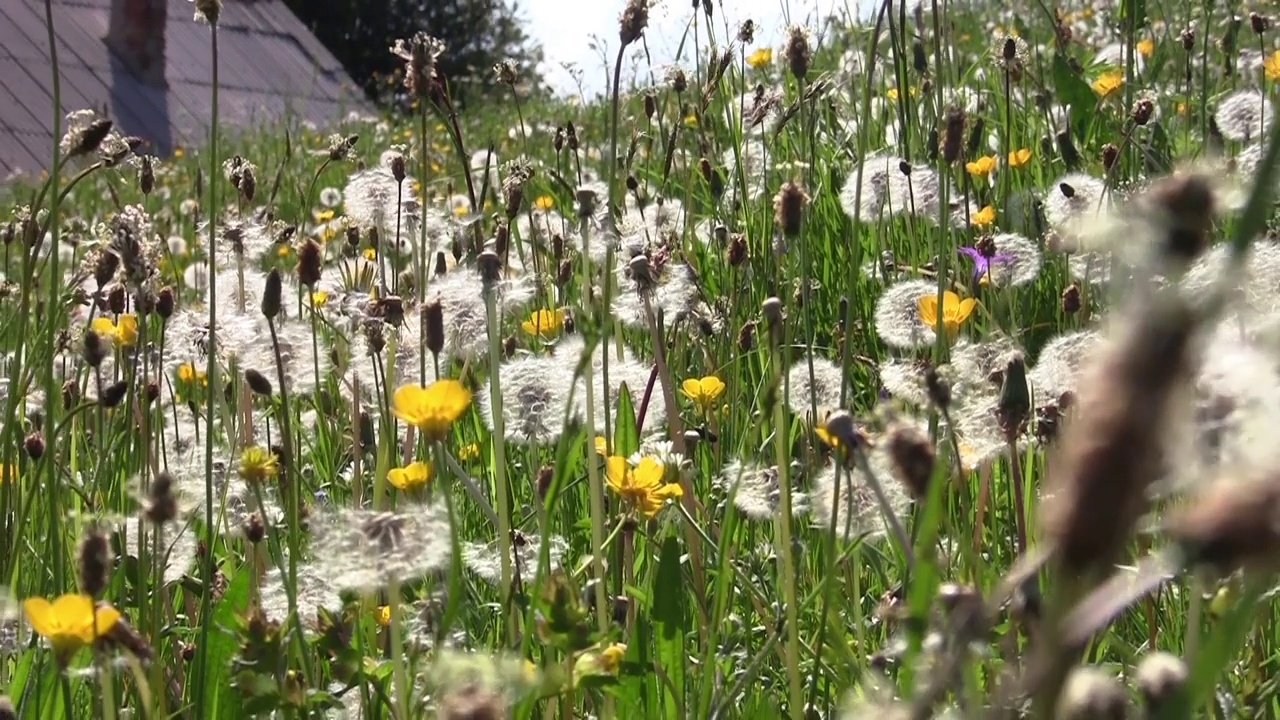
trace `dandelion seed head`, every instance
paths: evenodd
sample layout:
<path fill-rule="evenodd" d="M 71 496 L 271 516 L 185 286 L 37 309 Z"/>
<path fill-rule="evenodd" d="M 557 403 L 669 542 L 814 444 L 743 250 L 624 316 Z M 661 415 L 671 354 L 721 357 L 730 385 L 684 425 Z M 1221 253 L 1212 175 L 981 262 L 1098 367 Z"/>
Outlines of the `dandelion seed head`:
<path fill-rule="evenodd" d="M 558 357 L 547 355 L 523 355 L 500 365 L 498 373 L 501 390 L 502 420 L 506 439 L 510 442 L 527 445 L 533 444 L 554 445 L 564 432 L 567 423 L 577 419 L 570 411 L 570 392 L 573 387 L 572 375 L 565 376 L 565 363 Z M 487 428 L 494 431 L 494 410 L 485 396 L 477 403 Z"/>
<path fill-rule="evenodd" d="M 618 292 L 613 301 L 612 308 L 615 318 L 629 328 L 648 329 L 650 325 L 649 312 L 646 308 L 646 298 L 656 321 L 657 313 L 661 310 L 664 320 L 664 324 L 669 327 L 697 309 L 701 296 L 691 269 L 685 264 L 669 262 L 662 266 L 652 287 L 642 294 L 642 286 L 627 271 L 630 267 L 620 259 L 621 269 L 619 276 Z"/>
<path fill-rule="evenodd" d="M 158 556 L 157 564 L 162 569 L 162 579 L 165 584 L 172 584 L 181 580 L 194 565 L 198 542 L 197 532 L 190 523 L 176 526 L 167 525 L 160 537 L 160 547 L 155 546 L 152 542 L 151 528 L 145 525 L 143 530 L 148 536 L 147 547 L 153 557 Z M 120 531 L 126 536 L 125 555 L 140 559 L 139 528 L 138 523 L 131 523 L 121 527 Z"/>
<path fill-rule="evenodd" d="M 1106 185 L 1102 180 L 1083 173 L 1070 173 L 1056 180 L 1049 189 L 1043 201 L 1045 216 L 1051 226 L 1061 229 L 1070 229 L 1072 224 L 1093 219 L 1108 208 L 1102 197 L 1106 191 Z"/>
<path fill-rule="evenodd" d="M 1028 370 L 1028 380 L 1034 395 L 1042 400 L 1056 399 L 1069 392 L 1075 392 L 1082 365 L 1098 347 L 1103 337 L 1096 331 L 1084 330 L 1064 333 L 1053 338 L 1041 348 L 1036 364 Z"/>
<path fill-rule="evenodd" d="M 1221 133 L 1227 139 L 1247 143 L 1262 137 L 1270 127 L 1273 120 L 1273 112 L 1270 102 L 1260 91 L 1253 89 L 1235 91 L 1219 101 L 1214 117 Z"/>
<path fill-rule="evenodd" d="M 479 577 L 492 585 L 498 586 L 501 582 L 501 550 L 495 540 L 489 543 L 462 543 L 461 549 L 463 564 Z M 541 537 L 514 531 L 510 547 L 512 572 L 526 582 L 532 582 L 538 573 L 542 549 Z M 549 557 L 549 568 L 553 571 L 560 567 L 563 558 L 568 549 L 568 542 L 562 537 L 553 535 L 548 537 L 546 547 Z"/>
<path fill-rule="evenodd" d="M 896 283 L 888 287 L 877 300 L 874 318 L 876 331 L 882 341 L 891 347 L 906 350 L 916 349 L 930 346 L 935 340 L 934 329 L 925 325 L 920 317 L 918 298 L 937 294 L 937 284 L 931 281 L 919 280 L 908 280 Z"/>
<path fill-rule="evenodd" d="M 811 379 L 808 359 L 802 358 L 792 364 L 787 373 L 788 392 L 787 403 L 792 412 L 799 417 L 810 417 L 813 413 L 815 403 L 818 415 L 812 421 L 825 417 L 828 412 L 840 408 L 844 381 L 844 374 L 841 366 L 834 362 L 820 358 L 812 358 L 812 366 L 813 374 Z"/>
<path fill-rule="evenodd" d="M 1023 236 L 1013 233 L 999 233 L 991 238 L 998 260 L 994 260 L 990 263 L 988 272 L 991 282 L 1000 287 L 1021 286 L 1031 284 L 1038 278 L 1042 265 L 1042 254 L 1038 244 Z"/>
<path fill-rule="evenodd" d="M 298 617 L 304 628 L 315 629 L 320 608 L 338 612 L 344 604 L 335 585 L 324 575 L 322 566 L 310 563 L 299 563 L 297 567 L 297 583 L 290 585 L 288 574 L 282 574 L 279 568 L 273 567 L 263 577 L 260 594 L 260 605 L 263 615 L 272 620 L 284 624 L 289 619 L 289 587 L 294 592 Z"/>
<path fill-rule="evenodd" d="M 878 371 L 882 387 L 894 398 L 917 407 L 927 407 L 930 402 L 925 376 L 928 365 L 925 361 L 906 359 L 891 359 L 881 364 Z"/>
<path fill-rule="evenodd" d="M 313 547 L 317 570 L 334 589 L 364 592 L 398 588 L 402 583 L 414 580 L 447 567 L 451 554 L 451 529 L 446 512 L 434 507 L 418 506 L 396 513 L 357 509 L 341 509 L 312 517 Z"/>
<path fill-rule="evenodd" d="M 777 467 L 734 461 L 725 466 L 718 478 L 718 485 L 725 494 L 732 497 L 735 508 L 748 520 L 761 523 L 772 522 L 777 516 L 780 505 L 779 475 Z M 807 510 L 807 502 L 803 493 L 792 490 L 792 512 L 794 516 L 802 516 Z"/>
<path fill-rule="evenodd" d="M 833 527 L 837 537 L 846 542 L 865 536 L 869 539 L 879 539 L 887 534 L 887 526 L 878 499 L 862 470 L 844 470 L 831 466 L 818 475 L 808 496 L 814 527 L 825 530 Z M 900 483 L 893 482 L 888 459 L 882 451 L 872 451 L 866 461 L 874 474 L 892 510 L 900 519 L 910 504 L 910 499 L 902 489 Z"/>

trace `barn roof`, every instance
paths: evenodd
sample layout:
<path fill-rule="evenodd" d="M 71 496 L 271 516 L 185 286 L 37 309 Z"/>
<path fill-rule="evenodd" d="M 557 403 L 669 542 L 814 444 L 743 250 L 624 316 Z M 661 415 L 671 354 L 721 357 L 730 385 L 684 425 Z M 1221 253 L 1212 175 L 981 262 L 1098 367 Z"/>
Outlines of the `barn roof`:
<path fill-rule="evenodd" d="M 106 44 L 113 0 L 52 0 L 61 76 L 62 113 L 90 107 L 115 121 L 122 132 L 149 140 L 152 154 L 167 155 L 173 148 L 201 145 L 207 134 L 211 97 L 211 56 L 208 26 L 194 21 L 192 5 L 186 0 L 166 0 L 164 85 L 144 83 Z M 221 124 L 246 127 L 289 116 L 321 125 L 334 123 L 351 110 L 368 110 L 362 93 L 337 61 L 281 0 L 225 0 L 219 25 L 219 104 Z M 51 145 L 52 83 L 43 0 L 5 0 L 0 3 L 0 178 L 37 172 L 47 166 Z"/>

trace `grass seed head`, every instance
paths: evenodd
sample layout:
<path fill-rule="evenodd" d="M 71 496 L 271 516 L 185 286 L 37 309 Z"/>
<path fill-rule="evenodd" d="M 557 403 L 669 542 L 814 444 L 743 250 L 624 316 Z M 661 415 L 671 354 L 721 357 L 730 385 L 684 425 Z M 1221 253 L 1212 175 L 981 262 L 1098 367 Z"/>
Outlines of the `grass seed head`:
<path fill-rule="evenodd" d="M 128 380 L 121 380 L 103 389 L 99 398 L 99 403 L 106 408 L 113 408 L 119 405 L 124 399 L 128 390 Z"/>
<path fill-rule="evenodd" d="M 774 206 L 775 222 L 780 231 L 788 238 L 793 238 L 799 235 L 805 208 L 808 204 L 810 199 L 801 186 L 792 182 L 787 182 L 780 189 L 774 199 Z"/>
<path fill-rule="evenodd" d="M 1280 551 L 1280 478 L 1272 476 L 1243 481 L 1221 480 L 1209 485 L 1186 504 L 1176 509 L 1167 521 L 1168 533 L 1179 544 L 1189 564 L 1207 566 L 1224 575 L 1241 568 L 1257 570 L 1273 568 Z"/>
<path fill-rule="evenodd" d="M 901 422 L 888 432 L 887 452 L 895 470 L 895 475 L 913 499 L 920 500 L 926 497 L 933 474 L 936 459 L 933 445 L 917 426 Z"/>
<path fill-rule="evenodd" d="M 39 430 L 28 435 L 24 440 L 24 450 L 29 459 L 38 460 L 44 455 L 46 448 L 46 443 L 43 435 Z"/>
<path fill-rule="evenodd" d="M 959 160 L 964 146 L 964 135 L 967 123 L 967 115 L 964 109 L 958 106 L 952 106 L 947 110 L 942 141 L 942 158 L 948 165 L 953 164 Z"/>
<path fill-rule="evenodd" d="M 177 501 L 173 492 L 173 478 L 168 472 L 161 472 L 152 480 L 144 508 L 144 517 L 154 525 L 161 525 L 174 521 L 178 515 Z"/>
<path fill-rule="evenodd" d="M 109 583 L 112 559 L 109 542 L 105 534 L 95 529 L 90 529 L 82 539 L 77 556 L 78 578 L 81 591 L 94 598 L 100 597 Z"/>
<path fill-rule="evenodd" d="M 282 277 L 278 268 L 273 268 L 268 275 L 264 286 L 261 304 L 261 313 L 269 320 L 275 319 L 281 311 L 282 295 Z"/>
<path fill-rule="evenodd" d="M 298 249 L 298 263 L 297 270 L 299 282 L 313 291 L 321 278 L 323 259 L 323 249 L 313 238 L 306 238 Z"/>
<path fill-rule="evenodd" d="M 791 26 L 788 30 L 788 38 L 785 53 L 791 74 L 798 80 L 804 80 L 808 73 L 812 59 L 812 53 L 807 29 L 801 26 Z"/>
<path fill-rule="evenodd" d="M 273 388 L 271 383 L 262 373 L 255 369 L 250 368 L 245 370 L 244 374 L 246 382 L 252 391 L 260 396 L 269 397 L 273 394 Z"/>
<path fill-rule="evenodd" d="M 1046 502 L 1044 524 L 1066 569 L 1077 572 L 1107 567 L 1122 550 L 1147 504 L 1147 491 L 1165 470 L 1164 429 L 1176 391 L 1187 375 L 1192 335 L 1197 325 L 1195 315 L 1180 296 L 1170 292 L 1148 301 L 1120 337 L 1102 351 L 1080 379 L 1075 416 L 1064 430 L 1058 453 L 1051 461 L 1052 500 Z"/>
<path fill-rule="evenodd" d="M 629 0 L 619 19 L 619 35 L 623 48 L 639 40 L 648 25 L 649 13 L 648 0 Z"/>

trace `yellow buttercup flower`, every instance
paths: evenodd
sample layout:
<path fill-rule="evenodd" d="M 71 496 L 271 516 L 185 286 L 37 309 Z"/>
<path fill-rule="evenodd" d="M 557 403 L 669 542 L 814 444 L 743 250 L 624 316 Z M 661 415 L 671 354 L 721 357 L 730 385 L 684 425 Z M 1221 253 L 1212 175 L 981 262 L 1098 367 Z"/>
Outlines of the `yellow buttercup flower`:
<path fill-rule="evenodd" d="M 682 488 L 677 484 L 668 484 L 664 482 L 666 471 L 664 464 L 652 457 L 643 457 L 635 468 L 631 467 L 627 459 L 619 456 L 612 456 L 606 459 L 606 483 L 632 509 L 649 518 L 655 517 L 663 507 L 667 499 L 682 497 Z"/>
<path fill-rule="evenodd" d="M 363 252 L 363 256 L 367 261 L 372 261 L 376 259 L 376 251 L 372 248 L 366 248 Z"/>
<path fill-rule="evenodd" d="M 395 393 L 393 399 L 393 413 L 401 420 L 417 428 L 430 441 L 444 441 L 451 426 L 470 406 L 472 394 L 460 381 L 449 379 L 435 381 L 429 387 L 413 384 L 402 386 Z"/>
<path fill-rule="evenodd" d="M 983 156 L 973 161 L 966 163 L 966 169 L 969 174 L 978 177 L 986 177 L 996 170 L 998 163 L 996 156 L 991 155 L 989 156 Z"/>
<path fill-rule="evenodd" d="M 91 330 L 104 339 L 112 341 L 118 347 L 131 347 L 136 343 L 138 336 L 138 328 L 136 315 L 131 314 L 120 314 L 118 321 L 113 321 L 107 317 L 99 317 L 94 319 L 91 324 Z"/>
<path fill-rule="evenodd" d="M 1140 55 L 1144 57 L 1149 57 L 1154 53 L 1155 44 L 1153 40 L 1149 38 L 1140 40 L 1136 43 L 1135 48 Z"/>
<path fill-rule="evenodd" d="M 691 113 L 684 118 L 683 124 L 688 127 L 695 127 L 699 124 L 698 117 L 696 114 Z"/>
<path fill-rule="evenodd" d="M 315 212 L 314 216 L 317 223 L 323 223 L 333 219 L 335 215 L 335 210 L 327 208 Z"/>
<path fill-rule="evenodd" d="M 392 613 L 390 605 L 383 605 L 376 608 L 375 618 L 378 624 L 383 627 L 387 627 L 390 625 Z"/>
<path fill-rule="evenodd" d="M 1028 148 L 1022 148 L 1017 150 L 1011 151 L 1008 155 L 1008 163 L 1011 168 L 1018 168 L 1027 164 L 1030 160 L 1032 156 L 1032 151 Z"/>
<path fill-rule="evenodd" d="M 759 69 L 767 66 L 772 62 L 773 56 L 773 49 L 770 47 L 762 47 L 751 53 L 746 59 L 747 64 L 753 68 Z"/>
<path fill-rule="evenodd" d="M 525 333 L 531 336 L 555 336 L 563 329 L 565 318 L 565 313 L 563 309 L 550 310 L 538 309 L 530 317 L 521 324 Z"/>
<path fill-rule="evenodd" d="M 1265 76 L 1267 80 L 1275 81 L 1280 80 L 1280 50 L 1277 51 L 1265 57 L 1263 63 Z"/>
<path fill-rule="evenodd" d="M 479 457 L 480 453 L 480 446 L 476 443 L 470 443 L 463 446 L 457 451 L 457 459 L 462 462 L 465 462 Z"/>
<path fill-rule="evenodd" d="M 594 447 L 595 451 L 599 456 L 608 458 L 610 454 L 609 443 L 605 437 L 601 436 L 596 436 L 594 443 Z"/>
<path fill-rule="evenodd" d="M 537 197 L 533 204 L 536 209 L 541 210 L 549 210 L 553 208 L 555 204 L 554 197 L 547 195 Z"/>
<path fill-rule="evenodd" d="M 279 472 L 278 460 L 273 452 L 258 446 L 252 446 L 243 451 L 240 459 L 239 474 L 242 479 L 249 483 L 260 483 L 277 476 Z"/>
<path fill-rule="evenodd" d="M 50 642 L 59 661 L 64 663 L 83 646 L 91 644 L 109 632 L 121 618 L 119 610 L 107 605 L 96 607 L 92 597 L 81 594 L 65 594 L 51 602 L 44 598 L 35 597 L 25 600 L 23 604 L 25 615 L 32 628 Z"/>
<path fill-rule="evenodd" d="M 690 378 L 683 381 L 681 389 L 683 394 L 696 405 L 700 413 L 705 414 L 707 410 L 724 392 L 726 387 L 724 382 L 712 374 L 700 379 Z"/>
<path fill-rule="evenodd" d="M 431 479 L 433 475 L 433 469 L 431 464 L 415 461 L 402 468 L 394 468 L 388 471 L 387 481 L 399 490 L 406 491 L 425 486 Z"/>
<path fill-rule="evenodd" d="M 207 377 L 205 372 L 198 369 L 191 363 L 183 363 L 178 366 L 176 373 L 179 383 L 189 384 L 198 382 L 203 385 L 207 385 Z"/>
<path fill-rule="evenodd" d="M 943 296 L 941 320 L 948 337 L 953 338 L 957 335 L 961 325 L 971 316 L 977 301 L 973 298 L 966 298 L 962 301 L 953 291 L 946 291 Z M 936 328 L 939 320 L 938 297 L 931 293 L 918 299 L 917 305 L 920 321 L 930 328 Z"/>
<path fill-rule="evenodd" d="M 625 657 L 628 646 L 624 643 L 613 643 L 601 650 L 599 657 L 601 668 L 606 672 L 610 674 L 616 674 L 622 661 Z"/>
<path fill-rule="evenodd" d="M 987 205 L 980 210 L 971 217 L 971 222 L 974 226 L 983 227 L 990 226 L 995 222 L 996 216 L 996 212 L 993 206 Z"/>
<path fill-rule="evenodd" d="M 329 299 L 329 293 L 326 291 L 318 290 L 311 293 L 310 297 L 313 308 L 323 308 Z"/>
<path fill-rule="evenodd" d="M 1104 98 L 1110 95 L 1119 89 L 1124 85 L 1124 73 L 1119 70 L 1109 70 L 1098 76 L 1092 83 L 1092 88 L 1097 95 Z"/>

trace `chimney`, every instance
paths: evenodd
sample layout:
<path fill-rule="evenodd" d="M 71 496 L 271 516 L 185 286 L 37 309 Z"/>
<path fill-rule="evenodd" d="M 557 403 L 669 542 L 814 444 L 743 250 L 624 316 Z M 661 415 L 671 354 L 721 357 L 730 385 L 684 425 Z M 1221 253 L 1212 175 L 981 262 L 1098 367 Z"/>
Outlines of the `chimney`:
<path fill-rule="evenodd" d="M 165 35 L 168 0 L 111 0 L 110 22 L 106 41 L 108 46 L 115 54 L 140 80 L 149 85 L 165 86 Z"/>

